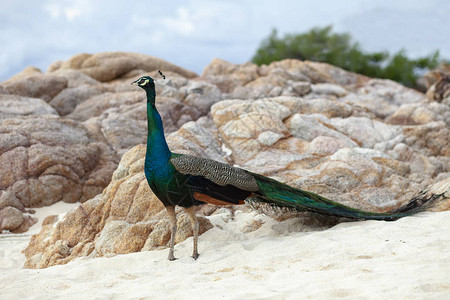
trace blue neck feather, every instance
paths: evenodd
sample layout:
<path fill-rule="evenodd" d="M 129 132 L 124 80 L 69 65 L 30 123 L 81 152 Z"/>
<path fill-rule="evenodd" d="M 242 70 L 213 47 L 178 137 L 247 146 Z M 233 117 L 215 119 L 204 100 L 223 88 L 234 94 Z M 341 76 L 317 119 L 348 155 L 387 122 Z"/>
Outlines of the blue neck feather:
<path fill-rule="evenodd" d="M 160 169 L 167 164 L 171 154 L 164 135 L 162 119 L 155 106 L 155 92 L 154 88 L 147 91 L 147 107 L 148 129 L 147 144 L 146 159 L 145 164 L 147 169 L 157 170 L 162 171 Z"/>

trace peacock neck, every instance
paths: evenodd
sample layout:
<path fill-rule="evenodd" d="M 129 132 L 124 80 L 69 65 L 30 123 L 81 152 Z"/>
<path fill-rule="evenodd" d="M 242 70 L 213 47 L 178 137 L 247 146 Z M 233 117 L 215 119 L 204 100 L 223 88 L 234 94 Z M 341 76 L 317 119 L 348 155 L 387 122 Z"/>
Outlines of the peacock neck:
<path fill-rule="evenodd" d="M 148 132 L 147 140 L 146 163 L 145 163 L 147 168 L 154 169 L 160 168 L 165 165 L 166 165 L 170 157 L 171 153 L 165 139 L 162 120 L 160 115 L 156 109 L 155 104 L 154 94 L 153 92 L 153 98 L 149 98 L 152 96 L 150 93 L 147 93 L 147 99 L 148 97 L 147 106 Z"/>

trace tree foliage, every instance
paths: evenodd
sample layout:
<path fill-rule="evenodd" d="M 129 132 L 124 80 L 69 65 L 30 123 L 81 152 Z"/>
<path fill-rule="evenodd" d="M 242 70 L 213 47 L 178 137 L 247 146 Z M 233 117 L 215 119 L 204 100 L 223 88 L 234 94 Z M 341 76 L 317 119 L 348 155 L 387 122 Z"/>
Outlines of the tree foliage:
<path fill-rule="evenodd" d="M 428 70 L 436 67 L 441 61 L 438 50 L 427 56 L 414 59 L 409 59 L 406 55 L 406 51 L 403 49 L 392 55 L 385 51 L 381 52 L 367 53 L 363 52 L 357 42 L 353 42 L 349 33 L 332 33 L 332 26 L 327 26 L 322 28 L 316 27 L 305 33 L 299 34 L 287 34 L 283 37 L 279 37 L 276 29 L 273 29 L 269 36 L 263 40 L 252 59 L 253 62 L 259 65 L 269 63 L 287 58 L 316 61 L 329 63 L 347 70 L 372 77 L 392 79 L 410 87 L 415 87 L 416 81 L 421 74 Z"/>

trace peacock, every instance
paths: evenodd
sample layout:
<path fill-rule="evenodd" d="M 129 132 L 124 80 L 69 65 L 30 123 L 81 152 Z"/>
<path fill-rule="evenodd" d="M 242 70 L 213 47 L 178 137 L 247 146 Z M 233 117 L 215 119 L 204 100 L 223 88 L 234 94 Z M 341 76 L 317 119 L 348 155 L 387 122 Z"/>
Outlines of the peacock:
<path fill-rule="evenodd" d="M 156 94 L 154 79 L 149 76 L 144 76 L 131 83 L 140 87 L 145 90 L 147 97 L 147 108 L 148 128 L 147 145 L 144 170 L 147 181 L 151 189 L 166 208 L 171 224 L 171 234 L 168 260 L 175 260 L 174 253 L 174 244 L 177 225 L 175 207 L 180 206 L 186 211 L 193 228 L 193 258 L 198 259 L 198 234 L 199 226 L 195 211 L 195 206 L 206 204 L 221 205 L 240 205 L 248 201 L 254 201 L 268 204 L 272 206 L 302 211 L 310 211 L 322 214 L 358 220 L 394 220 L 420 211 L 420 201 L 414 199 L 404 207 L 393 212 L 381 213 L 370 212 L 352 208 L 325 198 L 314 193 L 295 188 L 272 179 L 243 169 L 209 159 L 171 152 L 165 139 L 162 120 L 155 105 Z"/>

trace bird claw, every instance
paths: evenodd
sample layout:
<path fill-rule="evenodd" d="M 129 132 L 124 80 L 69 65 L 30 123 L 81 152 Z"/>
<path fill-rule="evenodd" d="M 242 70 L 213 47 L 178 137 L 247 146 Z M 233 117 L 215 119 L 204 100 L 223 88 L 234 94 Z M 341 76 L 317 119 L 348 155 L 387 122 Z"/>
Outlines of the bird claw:
<path fill-rule="evenodd" d="M 196 260 L 197 260 L 199 256 L 199 254 L 197 253 L 195 253 L 191 256 Z"/>
<path fill-rule="evenodd" d="M 169 261 L 173 261 L 176 260 L 176 259 L 173 254 L 171 255 L 169 255 L 168 258 Z"/>

